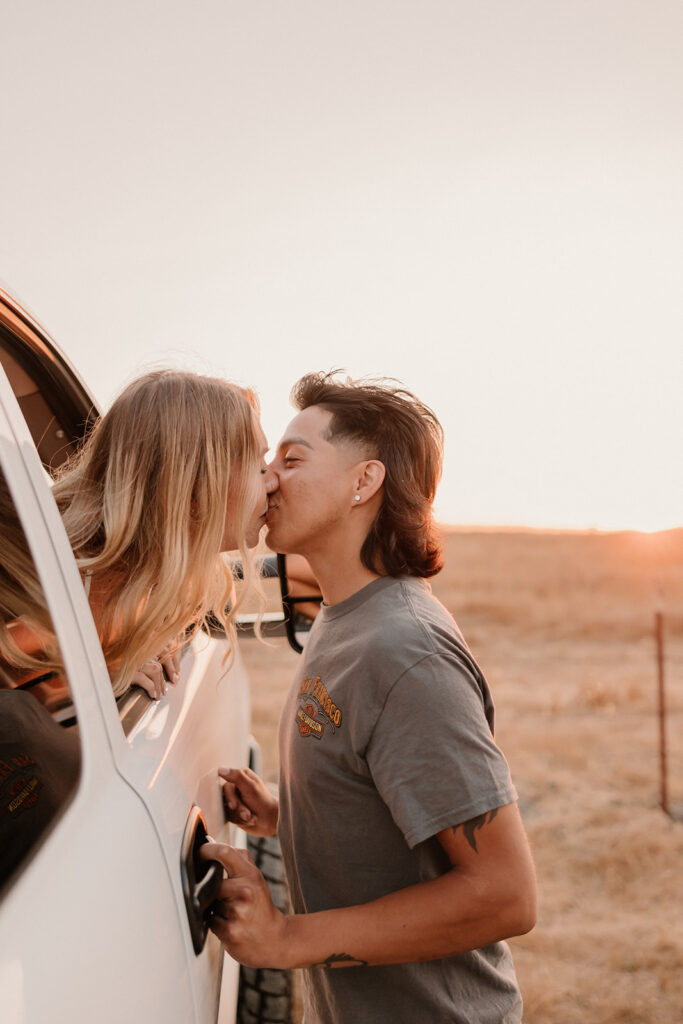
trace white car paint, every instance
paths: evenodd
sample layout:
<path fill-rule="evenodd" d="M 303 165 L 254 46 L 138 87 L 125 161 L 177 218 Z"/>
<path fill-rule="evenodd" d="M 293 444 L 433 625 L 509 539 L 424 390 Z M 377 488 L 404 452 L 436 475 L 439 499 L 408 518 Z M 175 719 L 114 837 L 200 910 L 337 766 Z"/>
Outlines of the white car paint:
<path fill-rule="evenodd" d="M 0 367 L 0 462 L 22 521 L 51 612 L 72 693 L 82 748 L 82 773 L 75 796 L 0 901 L 0 1020 L 5 1024 L 112 1024 L 162 1021 L 166 1024 L 231 1024 L 235 1020 L 238 968 L 211 934 L 199 956 L 193 950 L 181 888 L 180 848 L 185 822 L 193 803 L 201 805 L 214 836 L 236 840 L 235 830 L 224 825 L 216 768 L 221 764 L 246 764 L 249 738 L 249 685 L 238 651 L 229 667 L 224 666 L 225 643 L 200 635 L 183 659 L 181 681 L 160 702 L 152 704 L 128 737 L 124 735 L 98 638 L 75 561 L 26 425 L 4 373 Z"/>

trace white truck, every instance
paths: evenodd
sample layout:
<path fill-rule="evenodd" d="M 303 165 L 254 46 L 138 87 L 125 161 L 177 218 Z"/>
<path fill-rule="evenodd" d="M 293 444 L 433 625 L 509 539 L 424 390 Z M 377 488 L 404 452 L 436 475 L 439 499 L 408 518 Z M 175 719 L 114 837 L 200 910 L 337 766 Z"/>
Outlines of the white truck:
<path fill-rule="evenodd" d="M 10 506 L 2 530 L 16 517 L 43 593 L 61 652 L 70 697 L 49 710 L 35 698 L 40 682 L 0 679 L 0 987 L 1 1024 L 227 1024 L 290 1020 L 290 978 L 285 972 L 242 972 L 203 922 L 216 879 L 195 857 L 206 831 L 217 839 L 244 846 L 244 834 L 226 821 L 216 768 L 220 765 L 258 764 L 258 752 L 250 733 L 250 687 L 238 648 L 227 673 L 222 665 L 225 641 L 202 633 L 182 656 L 181 681 L 156 703 L 137 688 L 115 700 L 88 601 L 49 486 L 49 473 L 81 437 L 97 409 L 90 393 L 39 324 L 5 291 L 0 290 L 0 478 Z M 270 849 L 265 856 L 277 882 L 277 864 Z M 0 535 L 0 567 L 10 539 Z"/>

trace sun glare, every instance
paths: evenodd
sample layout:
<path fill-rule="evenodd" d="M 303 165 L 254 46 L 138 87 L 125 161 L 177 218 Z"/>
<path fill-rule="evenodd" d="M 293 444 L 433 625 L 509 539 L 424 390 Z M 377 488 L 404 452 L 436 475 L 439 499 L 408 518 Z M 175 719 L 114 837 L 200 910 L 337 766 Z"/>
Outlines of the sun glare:
<path fill-rule="evenodd" d="M 643 515 L 641 516 L 625 516 L 623 520 L 603 526 L 598 527 L 601 530 L 612 531 L 632 531 L 640 533 L 644 535 L 654 535 L 683 526 L 683 518 L 677 523 L 653 516 Z"/>

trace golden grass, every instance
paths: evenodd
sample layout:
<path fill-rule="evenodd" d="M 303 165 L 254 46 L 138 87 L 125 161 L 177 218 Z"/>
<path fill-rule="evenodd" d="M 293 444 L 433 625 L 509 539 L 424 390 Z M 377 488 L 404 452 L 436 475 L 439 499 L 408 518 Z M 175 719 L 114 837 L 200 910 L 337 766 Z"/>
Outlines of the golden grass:
<path fill-rule="evenodd" d="M 453 613 L 491 683 L 497 710 L 496 736 L 510 763 L 537 868 L 540 900 L 539 922 L 531 934 L 511 942 L 524 999 L 526 1024 L 675 1024 L 683 1018 L 683 822 L 670 820 L 659 808 L 659 766 L 653 614 L 659 603 L 665 612 L 670 801 L 683 817 L 683 530 L 654 535 L 629 534 L 450 531 L 445 533 L 446 567 L 433 584 L 435 593 Z M 276 727 L 283 696 L 298 660 L 280 640 L 267 648 L 251 640 L 241 644 L 252 676 L 254 731 L 263 748 L 266 776 L 276 776 Z"/>

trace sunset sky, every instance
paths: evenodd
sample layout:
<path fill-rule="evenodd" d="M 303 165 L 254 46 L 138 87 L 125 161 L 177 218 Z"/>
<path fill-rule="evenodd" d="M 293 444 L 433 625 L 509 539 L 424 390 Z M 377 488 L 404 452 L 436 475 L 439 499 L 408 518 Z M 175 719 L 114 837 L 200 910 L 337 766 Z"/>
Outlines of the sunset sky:
<path fill-rule="evenodd" d="M 382 374 L 400 379 L 436 410 L 446 430 L 446 464 L 436 512 L 444 523 L 654 529 L 683 525 L 681 397 L 683 390 L 683 3 L 658 0 L 412 0 L 273 0 L 101 3 L 2 3 L 0 280 L 42 320 L 103 404 L 129 379 L 149 366 L 169 363 L 227 376 L 259 390 L 268 438 L 274 444 L 291 415 L 287 391 L 303 371 L 341 367 L 355 376 Z"/>

